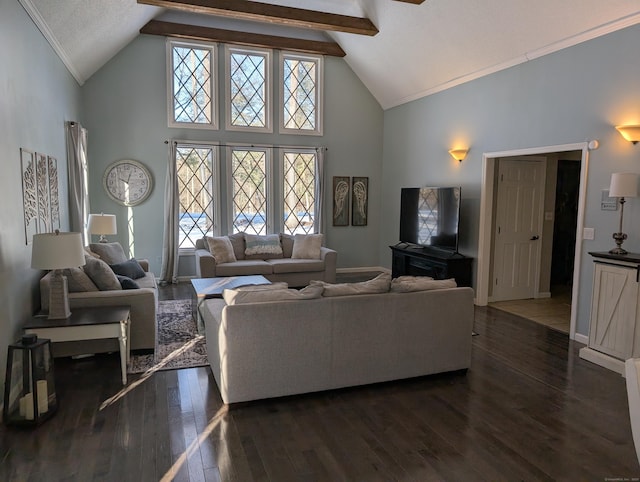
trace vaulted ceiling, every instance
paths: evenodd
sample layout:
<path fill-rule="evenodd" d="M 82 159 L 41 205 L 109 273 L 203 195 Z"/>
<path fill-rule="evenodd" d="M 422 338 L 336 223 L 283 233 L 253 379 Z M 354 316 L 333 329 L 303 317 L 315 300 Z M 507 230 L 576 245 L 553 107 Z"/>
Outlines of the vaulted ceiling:
<path fill-rule="evenodd" d="M 216 32 L 244 32 L 254 35 L 290 39 L 301 39 L 320 46 L 334 44 L 345 54 L 345 60 L 385 109 L 440 91 L 453 86 L 640 22 L 640 2 L 636 0 L 401 0 L 195 0 L 142 1 L 162 6 L 143 4 L 133 0 L 19 0 L 44 34 L 74 77 L 82 84 L 139 34 L 150 21 L 209 28 Z M 356 33 L 338 31 L 329 25 L 311 26 L 290 21 L 280 22 L 267 18 L 251 19 L 246 15 L 211 15 L 199 12 L 200 8 L 174 9 L 175 3 L 192 4 L 237 5 L 254 8 L 256 3 L 286 7 L 279 11 L 286 14 L 302 9 L 317 12 L 303 16 L 313 23 L 324 18 L 320 12 L 340 15 L 345 22 L 355 17 L 361 25 L 372 24 L 374 31 Z"/>

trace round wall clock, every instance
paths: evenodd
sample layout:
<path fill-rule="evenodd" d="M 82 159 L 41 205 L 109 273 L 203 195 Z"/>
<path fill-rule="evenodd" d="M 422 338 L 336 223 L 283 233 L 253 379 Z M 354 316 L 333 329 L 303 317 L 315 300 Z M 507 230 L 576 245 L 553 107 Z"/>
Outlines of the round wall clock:
<path fill-rule="evenodd" d="M 103 181 L 104 188 L 111 199 L 125 206 L 134 206 L 139 204 L 145 200 L 151 192 L 153 187 L 153 180 L 150 172 L 142 163 L 132 160 L 121 160 L 113 163 L 105 170 Z"/>

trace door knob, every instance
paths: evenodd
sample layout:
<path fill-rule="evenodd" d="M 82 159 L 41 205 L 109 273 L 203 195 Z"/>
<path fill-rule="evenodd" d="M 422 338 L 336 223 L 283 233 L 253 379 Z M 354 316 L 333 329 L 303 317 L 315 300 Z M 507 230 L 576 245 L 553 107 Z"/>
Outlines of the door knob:
<path fill-rule="evenodd" d="M 538 240 L 539 238 L 539 236 L 537 235 L 535 235 L 531 237 L 530 240 L 535 241 L 533 240 Z"/>

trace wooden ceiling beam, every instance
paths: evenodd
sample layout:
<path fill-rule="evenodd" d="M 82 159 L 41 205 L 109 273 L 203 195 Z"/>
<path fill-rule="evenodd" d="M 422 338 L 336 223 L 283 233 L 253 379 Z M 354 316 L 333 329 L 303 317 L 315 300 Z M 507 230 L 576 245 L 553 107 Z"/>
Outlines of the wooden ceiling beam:
<path fill-rule="evenodd" d="M 377 34 L 378 30 L 369 19 L 309 10 L 262 3 L 245 0 L 241 1 L 235 0 L 136 0 L 140 4 L 145 4 L 177 10 L 244 20 L 264 22 L 289 26 L 320 30 L 337 31 L 372 36 Z"/>
<path fill-rule="evenodd" d="M 217 42 L 269 48 L 340 57 L 345 57 L 345 53 L 337 43 L 293 38 L 226 30 L 221 29 L 152 20 L 140 29 L 140 33 L 145 34 L 173 37 L 186 39 Z"/>

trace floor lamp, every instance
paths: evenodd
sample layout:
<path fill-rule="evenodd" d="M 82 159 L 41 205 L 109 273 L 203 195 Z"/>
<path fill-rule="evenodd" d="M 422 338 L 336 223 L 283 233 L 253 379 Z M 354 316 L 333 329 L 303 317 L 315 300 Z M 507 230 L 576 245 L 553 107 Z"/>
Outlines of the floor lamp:
<path fill-rule="evenodd" d="M 76 268 L 85 264 L 84 251 L 81 233 L 67 232 L 59 232 L 57 229 L 55 233 L 34 234 L 33 238 L 31 267 L 35 269 L 53 270 L 49 295 L 49 319 L 66 319 L 71 315 L 68 298 L 67 278 L 62 275 L 62 269 L 69 268 Z"/>
<path fill-rule="evenodd" d="M 622 232 L 625 198 L 638 196 L 638 183 L 639 175 L 635 173 L 612 173 L 609 192 L 609 196 L 619 198 L 621 209 L 620 208 L 619 228 L 618 232 L 614 233 L 613 237 L 617 246 L 608 252 L 612 254 L 623 255 L 629 253 L 621 247 L 623 243 L 627 238 L 627 234 Z"/>

